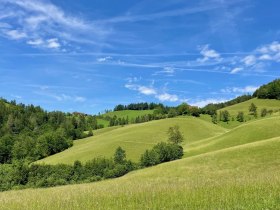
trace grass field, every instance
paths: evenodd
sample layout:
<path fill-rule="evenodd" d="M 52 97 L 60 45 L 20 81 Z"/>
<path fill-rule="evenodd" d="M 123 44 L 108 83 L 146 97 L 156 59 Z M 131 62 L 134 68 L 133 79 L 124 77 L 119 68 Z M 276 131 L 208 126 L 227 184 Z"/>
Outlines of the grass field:
<path fill-rule="evenodd" d="M 212 124 L 204 115 L 200 118 L 186 117 L 167 119 L 140 124 L 106 128 L 96 131 L 95 136 L 82 140 L 76 141 L 73 147 L 63 152 L 40 161 L 51 164 L 62 163 L 71 163 L 77 159 L 84 161 L 100 155 L 112 156 L 116 147 L 120 145 L 127 151 L 127 157 L 137 161 L 144 150 L 163 140 L 167 139 L 167 128 L 176 124 L 179 125 L 181 130 L 185 137 L 184 149 L 185 155 L 183 159 L 132 172 L 120 178 L 87 184 L 73 185 L 44 189 L 31 189 L 16 191 L 11 191 L 0 193 L 0 209 L 85 209 L 183 209 L 214 210 L 219 209 L 226 210 L 236 209 L 247 210 L 280 210 L 280 116 L 276 114 L 266 118 L 258 118 L 238 125 L 234 128 L 228 129 Z M 254 103 L 260 108 L 261 104 L 268 109 L 277 109 L 276 101 L 259 100 L 253 99 Z M 253 101 L 226 108 L 233 113 L 238 105 L 245 112 L 245 107 Z"/>
<path fill-rule="evenodd" d="M 100 134 L 94 136 L 86 139 L 74 141 L 74 146 L 60 153 L 54 155 L 42 160 L 38 161 L 40 163 L 54 164 L 59 163 L 72 163 L 76 160 L 79 160 L 83 162 L 99 156 L 112 157 L 117 147 L 120 146 L 126 150 L 127 158 L 135 161 L 139 160 L 140 156 L 145 150 L 162 141 L 166 141 L 168 137 L 167 135 L 167 131 L 170 126 L 178 125 L 185 137 L 185 144 L 187 145 L 192 142 L 211 137 L 226 132 L 226 129 L 220 127 L 208 122 L 192 117 L 180 117 L 182 118 L 177 118 L 154 121 L 140 124 L 126 125 L 128 126 L 113 128 L 107 128 L 98 131 Z"/>
<path fill-rule="evenodd" d="M 191 156 L 208 152 L 236 146 L 266 139 L 280 136 L 280 117 L 272 117 L 270 118 L 266 118 L 250 122 L 245 123 L 233 129 L 226 133 L 216 137 L 202 140 L 193 143 L 189 145 L 185 148 L 186 156 Z"/>
<path fill-rule="evenodd" d="M 245 115 L 249 115 L 249 108 L 252 102 L 253 103 L 257 106 L 257 111 L 260 116 L 261 109 L 265 108 L 268 110 L 279 111 L 280 107 L 280 100 L 272 99 L 261 99 L 253 98 L 253 99 L 237 104 L 236 104 L 232 106 L 226 107 L 220 110 L 228 110 L 231 115 L 235 116 L 237 115 L 239 111 L 243 111 Z"/>
<path fill-rule="evenodd" d="M 18 210 L 31 209 L 140 209 L 197 209 L 201 210 L 222 209 L 242 209 L 251 210 L 266 209 L 275 210 L 280 209 L 280 149 L 280 137 L 270 139 L 246 144 L 217 151 L 199 155 L 141 170 L 133 172 L 121 178 L 94 183 L 59 187 L 44 189 L 32 189 L 0 193 L 0 209 L 20 209 Z"/>

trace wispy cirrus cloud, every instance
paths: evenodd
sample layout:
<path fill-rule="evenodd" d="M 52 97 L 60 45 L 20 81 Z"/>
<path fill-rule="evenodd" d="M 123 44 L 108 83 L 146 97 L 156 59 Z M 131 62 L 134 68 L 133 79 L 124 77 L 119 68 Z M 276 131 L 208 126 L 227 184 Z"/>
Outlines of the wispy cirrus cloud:
<path fill-rule="evenodd" d="M 5 14 L 0 16 L 1 23 L 0 28 L 0 34 L 9 39 L 24 40 L 29 46 L 53 49 L 58 50 L 69 46 L 67 42 L 84 43 L 96 45 L 100 45 L 103 38 L 110 31 L 98 25 L 94 24 L 72 15 L 66 14 L 66 12 L 60 8 L 48 1 L 36 0 L 1 0 L 0 13 Z M 5 23 L 10 27 L 3 27 Z"/>
<path fill-rule="evenodd" d="M 221 89 L 221 92 L 224 93 L 233 94 L 231 93 L 238 94 L 251 94 L 259 88 L 259 86 L 247 86 L 243 87 L 230 87 L 223 89 Z"/>

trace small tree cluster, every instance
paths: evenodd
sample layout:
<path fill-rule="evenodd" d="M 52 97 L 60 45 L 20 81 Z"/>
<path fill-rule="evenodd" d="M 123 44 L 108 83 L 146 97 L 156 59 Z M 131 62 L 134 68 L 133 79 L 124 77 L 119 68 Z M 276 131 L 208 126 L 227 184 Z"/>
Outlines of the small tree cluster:
<path fill-rule="evenodd" d="M 180 145 L 162 142 L 153 147 L 151 150 L 146 150 L 144 154 L 141 156 L 140 163 L 142 167 L 147 167 L 156 165 L 160 163 L 166 162 L 182 158 L 183 154 L 183 149 Z"/>

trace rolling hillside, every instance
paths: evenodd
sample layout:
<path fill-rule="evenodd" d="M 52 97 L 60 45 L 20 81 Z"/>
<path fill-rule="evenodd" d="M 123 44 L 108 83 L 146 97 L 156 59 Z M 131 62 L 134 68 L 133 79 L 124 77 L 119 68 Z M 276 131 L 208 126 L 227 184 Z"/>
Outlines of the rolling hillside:
<path fill-rule="evenodd" d="M 61 163 L 73 163 L 75 160 L 86 161 L 98 156 L 112 157 L 116 148 L 120 146 L 126 150 L 127 158 L 135 161 L 139 160 L 141 154 L 147 149 L 159 142 L 167 140 L 167 131 L 170 126 L 179 125 L 181 130 L 185 137 L 185 144 L 187 145 L 192 142 L 224 133 L 227 130 L 211 123 L 192 117 L 180 117 L 182 118 L 177 118 L 154 121 L 146 123 L 130 125 L 109 130 L 109 131 L 86 139 L 75 141 L 73 147 L 62 152 L 39 161 L 41 163 L 48 163 L 52 164 Z"/>
<path fill-rule="evenodd" d="M 0 209 L 106 209 L 208 209 L 244 209 L 248 210 L 265 209 L 280 209 L 280 205 L 279 201 L 280 195 L 280 158 L 280 137 L 270 139 L 246 144 L 187 158 L 180 160 L 133 172 L 121 178 L 94 183 L 51 188 L 47 189 L 32 189 L 0 193 Z"/>
<path fill-rule="evenodd" d="M 253 99 L 240 103 L 221 109 L 221 111 L 224 110 L 230 111 L 229 112 L 230 114 L 235 116 L 237 115 L 239 111 L 243 111 L 245 115 L 248 115 L 249 113 L 249 107 L 253 102 L 257 107 L 258 108 L 257 110 L 259 114 L 263 108 L 266 108 L 268 110 L 279 111 L 280 107 L 280 100 L 272 99 L 261 99 L 253 98 Z M 220 110 L 218 110 L 219 113 Z"/>
<path fill-rule="evenodd" d="M 127 151 L 127 157 L 137 161 L 144 150 L 167 138 L 167 128 L 177 124 L 185 137 L 184 147 L 185 155 L 183 159 L 132 172 L 120 178 L 93 183 L 58 187 L 46 189 L 31 189 L 16 191 L 12 191 L 0 193 L 0 209 L 206 209 L 252 209 L 280 209 L 280 167 L 280 116 L 275 115 L 270 117 L 253 120 L 242 124 L 232 129 L 227 129 L 211 123 L 204 119 L 189 117 L 183 117 L 168 119 L 133 125 L 106 128 L 98 130 L 93 137 L 76 141 L 73 147 L 65 151 L 42 160 L 38 162 L 51 164 L 64 163 L 72 164 L 77 159 L 84 161 L 103 155 L 108 157 L 112 156 L 116 147 L 120 145 Z M 272 101 L 252 99 L 259 108 L 262 104 L 269 109 L 268 104 L 277 110 L 277 101 Z M 229 111 L 233 107 L 246 107 L 249 102 L 227 107 Z"/>
<path fill-rule="evenodd" d="M 226 133 L 219 136 L 199 141 L 192 143 L 185 148 L 186 156 L 191 156 L 205 153 L 235 146 L 249 143 L 280 136 L 280 117 L 271 117 L 269 118 L 260 119 L 255 121 L 250 121 L 235 128 Z"/>

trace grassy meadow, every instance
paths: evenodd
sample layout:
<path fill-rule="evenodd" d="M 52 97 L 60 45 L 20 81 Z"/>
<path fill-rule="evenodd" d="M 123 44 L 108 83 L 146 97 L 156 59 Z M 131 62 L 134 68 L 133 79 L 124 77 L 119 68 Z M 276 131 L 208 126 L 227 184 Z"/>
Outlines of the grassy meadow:
<path fill-rule="evenodd" d="M 127 158 L 138 162 L 142 153 L 147 149 L 151 148 L 156 144 L 162 141 L 166 141 L 168 137 L 167 135 L 167 131 L 170 126 L 178 125 L 186 139 L 185 143 L 187 145 L 192 142 L 218 135 L 227 131 L 225 129 L 211 123 L 192 117 L 181 117 L 179 118 L 174 118 L 149 122 L 145 123 L 128 125 L 127 126 L 106 128 L 98 130 L 97 135 L 85 139 L 74 141 L 74 146 L 62 152 L 38 161 L 40 163 L 52 164 L 63 163 L 72 164 L 75 160 L 79 160 L 83 162 L 87 161 L 99 156 L 112 157 L 117 147 L 120 146 L 126 150 Z"/>
<path fill-rule="evenodd" d="M 279 112 L 280 110 L 280 100 L 272 99 L 263 99 L 253 98 L 253 99 L 240 103 L 227 107 L 223 108 L 217 112 L 225 110 L 229 111 L 230 115 L 235 116 L 241 111 L 245 113 L 243 114 L 249 116 L 249 108 L 252 102 L 253 103 L 257 106 L 257 111 L 260 116 L 260 114 L 261 110 L 265 108 L 268 110 L 272 110 L 275 112 Z M 278 115 L 280 114 L 278 113 L 277 113 Z M 252 117 L 253 119 L 253 116 Z"/>
<path fill-rule="evenodd" d="M 104 128 L 96 131 L 94 136 L 86 139 L 75 141 L 74 146 L 67 150 L 39 161 L 39 163 L 55 164 L 62 163 L 72 164 L 76 159 L 83 162 L 98 156 L 111 157 L 118 145 L 126 150 L 128 159 L 138 161 L 141 154 L 147 149 L 159 142 L 167 140 L 167 131 L 170 126 L 178 125 L 185 138 L 184 147 L 185 155 L 183 159 L 162 164 L 152 167 L 131 172 L 120 178 L 85 184 L 63 186 L 45 189 L 32 189 L 8 191 L 0 193 L 0 209 L 17 209 L 22 210 L 29 209 L 140 209 L 188 209 L 211 210 L 222 209 L 259 210 L 263 209 L 272 210 L 280 209 L 280 116 L 275 115 L 252 120 L 236 125 L 230 125 L 233 121 L 229 122 L 228 128 L 211 123 L 204 115 L 200 118 L 188 117 L 180 117 L 124 126 Z M 261 103 L 268 109 L 277 109 L 276 101 L 268 104 L 267 100 L 252 100 L 260 109 Z M 239 105 L 240 111 L 245 111 L 252 101 L 225 108 L 233 114 Z"/>
<path fill-rule="evenodd" d="M 280 209 L 280 158 L 280 137 L 270 139 L 246 144 L 199 155 L 141 170 L 135 171 L 121 178 L 88 184 L 74 185 L 43 189 L 30 189 L 18 191 L 12 191 L 0 193 L 0 209 L 17 209 L 21 210 L 28 209 L 142 209 L 222 209 L 244 209 L 248 210 L 265 209 Z"/>

